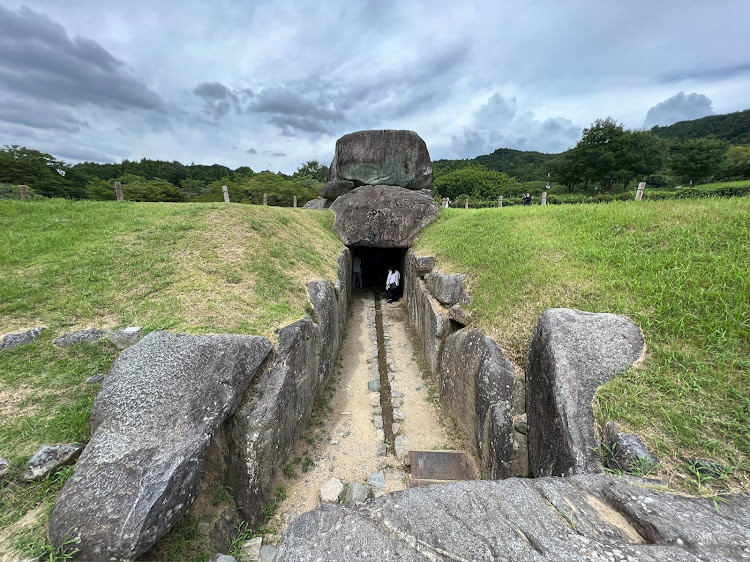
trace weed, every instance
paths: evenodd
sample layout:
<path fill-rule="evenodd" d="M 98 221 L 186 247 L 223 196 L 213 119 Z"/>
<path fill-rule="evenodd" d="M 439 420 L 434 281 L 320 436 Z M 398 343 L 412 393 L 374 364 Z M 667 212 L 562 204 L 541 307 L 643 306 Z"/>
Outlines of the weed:
<path fill-rule="evenodd" d="M 302 463 L 302 467 L 301 468 L 303 473 L 306 473 L 314 463 L 313 459 L 308 455 L 306 455 Z"/>
<path fill-rule="evenodd" d="M 242 547 L 245 543 L 247 541 L 257 536 L 257 533 L 249 526 L 247 522 L 243 521 L 238 526 L 236 535 L 229 545 L 229 554 L 239 560 L 243 557 Z"/>
<path fill-rule="evenodd" d="M 632 462 L 630 467 L 627 471 L 628 473 L 636 476 L 643 477 L 654 474 L 657 474 L 661 463 L 654 462 L 649 458 L 644 456 L 638 455 Z"/>
<path fill-rule="evenodd" d="M 296 471 L 293 465 L 291 464 L 286 464 L 286 465 L 283 470 L 283 473 L 286 477 L 291 478 L 295 478 L 297 475 Z"/>
<path fill-rule="evenodd" d="M 73 546 L 80 543 L 80 536 L 74 537 L 69 532 L 65 534 L 61 545 L 55 545 L 39 540 L 31 542 L 21 549 L 22 554 L 36 558 L 45 562 L 62 562 L 71 560 L 80 550 Z"/>
<path fill-rule="evenodd" d="M 271 519 L 276 512 L 278 508 L 287 496 L 286 495 L 286 491 L 284 485 L 279 485 L 276 494 L 263 506 L 262 511 L 264 518 L 264 523 Z"/>

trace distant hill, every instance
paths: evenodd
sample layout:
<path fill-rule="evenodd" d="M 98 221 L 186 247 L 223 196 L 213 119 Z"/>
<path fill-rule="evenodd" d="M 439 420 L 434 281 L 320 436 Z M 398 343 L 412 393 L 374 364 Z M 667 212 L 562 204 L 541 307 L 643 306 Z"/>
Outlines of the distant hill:
<path fill-rule="evenodd" d="M 750 109 L 738 112 L 719 115 L 714 115 L 688 121 L 683 121 L 667 126 L 655 126 L 649 131 L 654 135 L 668 139 L 685 140 L 703 138 L 713 138 L 727 141 L 734 145 L 750 144 Z"/>
<path fill-rule="evenodd" d="M 432 164 L 436 175 L 450 172 L 457 169 L 479 164 L 489 169 L 505 173 L 521 182 L 546 179 L 546 164 L 558 155 L 531 151 L 524 151 L 507 148 L 500 148 L 488 155 L 481 155 L 472 159 L 458 160 L 437 160 Z"/>

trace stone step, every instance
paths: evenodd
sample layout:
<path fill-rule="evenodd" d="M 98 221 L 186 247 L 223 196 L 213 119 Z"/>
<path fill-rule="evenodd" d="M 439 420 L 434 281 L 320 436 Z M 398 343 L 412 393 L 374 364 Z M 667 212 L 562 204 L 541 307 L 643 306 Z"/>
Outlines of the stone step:
<path fill-rule="evenodd" d="M 408 479 L 409 488 L 426 485 L 442 483 L 460 480 L 478 480 L 480 476 L 473 458 L 470 454 L 462 451 L 428 450 L 411 450 L 409 454 L 411 473 Z"/>

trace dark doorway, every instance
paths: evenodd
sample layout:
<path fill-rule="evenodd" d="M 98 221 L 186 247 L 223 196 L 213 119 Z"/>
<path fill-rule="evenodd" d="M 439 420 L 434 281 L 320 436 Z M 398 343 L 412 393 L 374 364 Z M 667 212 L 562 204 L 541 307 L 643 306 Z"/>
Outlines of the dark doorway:
<path fill-rule="evenodd" d="M 400 288 L 403 288 L 404 278 L 404 271 L 406 248 L 351 247 L 352 254 L 352 258 L 361 258 L 361 263 L 363 287 L 367 289 L 374 289 L 385 290 L 385 284 L 389 267 L 395 267 L 401 273 L 401 281 Z"/>

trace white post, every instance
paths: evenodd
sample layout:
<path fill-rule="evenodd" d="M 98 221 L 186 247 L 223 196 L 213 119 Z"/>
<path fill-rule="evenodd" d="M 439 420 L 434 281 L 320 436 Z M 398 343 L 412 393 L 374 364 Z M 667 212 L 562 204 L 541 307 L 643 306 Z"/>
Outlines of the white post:
<path fill-rule="evenodd" d="M 547 193 L 546 191 L 542 193 L 542 198 L 541 205 L 547 205 Z"/>
<path fill-rule="evenodd" d="M 118 203 L 123 201 L 123 197 L 121 185 L 121 182 L 117 181 L 114 184 L 117 199 Z"/>
<path fill-rule="evenodd" d="M 19 187 L 20 195 L 22 199 L 27 199 L 29 198 L 29 194 L 28 189 L 26 185 L 21 184 Z"/>
<path fill-rule="evenodd" d="M 266 206 L 267 206 L 267 193 L 264 193 L 263 198 L 263 205 Z"/>
<path fill-rule="evenodd" d="M 296 194 L 293 198 L 293 208 L 297 208 L 297 197 Z"/>
<path fill-rule="evenodd" d="M 637 192 L 635 198 L 636 201 L 640 201 L 642 200 L 645 188 L 646 182 L 640 182 L 638 185 Z"/>
<path fill-rule="evenodd" d="M 224 202 L 229 203 L 230 201 L 228 189 L 229 188 L 225 185 L 223 185 L 222 188 L 224 200 Z"/>

